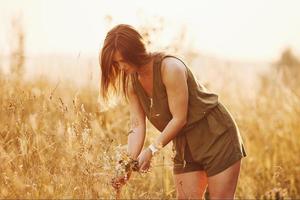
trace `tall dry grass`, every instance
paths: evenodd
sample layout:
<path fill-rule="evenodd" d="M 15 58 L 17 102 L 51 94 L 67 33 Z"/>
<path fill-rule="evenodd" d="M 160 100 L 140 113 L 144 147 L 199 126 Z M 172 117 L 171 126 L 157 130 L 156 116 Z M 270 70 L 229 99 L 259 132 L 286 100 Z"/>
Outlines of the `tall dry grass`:
<path fill-rule="evenodd" d="M 97 101 L 97 91 L 84 88 L 78 90 L 66 85 L 52 85 L 43 79 L 20 84 L 11 80 L 2 77 L 0 86 L 1 96 L 0 126 L 1 144 L 0 156 L 1 160 L 0 191 L 1 198 L 85 198 L 114 197 L 114 191 L 110 185 L 110 180 L 113 176 L 115 163 L 113 159 L 115 155 L 115 146 L 126 143 L 129 117 L 128 108 L 123 105 L 118 106 L 113 109 L 102 112 L 99 111 Z M 142 191 L 135 187 L 135 183 L 145 188 L 145 192 L 152 188 L 153 193 L 143 194 L 153 196 L 156 192 L 158 197 L 161 193 L 157 193 L 160 185 L 153 185 L 148 188 L 149 182 L 138 176 L 133 175 L 130 185 L 124 194 L 138 194 L 134 190 Z M 172 177 L 166 171 L 167 177 Z M 160 169 L 155 173 L 161 173 Z"/>
<path fill-rule="evenodd" d="M 16 81 L 7 77 L 0 76 L 0 103 L 1 107 L 0 114 L 0 164 L 1 171 L 0 178 L 0 198 L 114 198 L 115 193 L 109 183 L 114 173 L 115 160 L 115 147 L 121 144 L 126 144 L 129 118 L 129 111 L 127 105 L 121 104 L 111 109 L 102 111 L 99 106 L 97 89 L 89 88 L 76 88 L 69 84 L 64 83 L 52 84 L 43 78 L 25 82 Z M 300 152 L 300 116 L 299 97 L 282 82 L 280 77 L 270 74 L 262 79 L 261 89 L 256 91 L 257 99 L 251 101 L 237 95 L 232 98 L 231 93 L 239 92 L 224 88 L 222 100 L 230 109 L 236 119 L 241 131 L 248 153 L 247 158 L 243 160 L 241 173 L 236 195 L 240 198 L 267 198 L 284 197 L 299 198 L 300 184 L 300 161 L 298 153 Z M 175 193 L 171 171 L 171 149 L 169 145 L 163 152 L 154 159 L 152 172 L 145 175 L 134 173 L 129 182 L 122 191 L 122 198 L 175 198 Z M 147 142 L 157 131 L 150 126 L 147 132 Z"/>

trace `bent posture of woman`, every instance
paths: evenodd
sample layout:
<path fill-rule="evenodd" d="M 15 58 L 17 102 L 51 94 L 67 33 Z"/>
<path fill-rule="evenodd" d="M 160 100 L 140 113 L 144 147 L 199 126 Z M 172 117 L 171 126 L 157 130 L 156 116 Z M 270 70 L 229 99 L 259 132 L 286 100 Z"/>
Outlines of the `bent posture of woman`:
<path fill-rule="evenodd" d="M 107 34 L 100 54 L 101 78 L 101 95 L 107 100 L 109 89 L 113 89 L 117 92 L 122 92 L 129 102 L 130 108 L 131 131 L 128 137 L 128 152 L 131 157 L 138 160 L 140 170 L 147 170 L 150 165 L 151 158 L 172 140 L 175 153 L 173 171 L 177 194 L 177 198 L 203 198 L 203 194 L 207 187 L 211 199 L 234 198 L 237 183 L 240 171 L 241 159 L 246 156 L 244 146 L 237 125 L 229 112 L 218 100 L 218 96 L 208 91 L 200 84 L 191 71 L 179 58 L 159 52 L 152 53 L 147 51 L 140 33 L 130 25 L 120 24 L 111 29 Z M 143 149 L 146 126 L 146 117 L 161 133 L 157 137 L 154 143 Z"/>

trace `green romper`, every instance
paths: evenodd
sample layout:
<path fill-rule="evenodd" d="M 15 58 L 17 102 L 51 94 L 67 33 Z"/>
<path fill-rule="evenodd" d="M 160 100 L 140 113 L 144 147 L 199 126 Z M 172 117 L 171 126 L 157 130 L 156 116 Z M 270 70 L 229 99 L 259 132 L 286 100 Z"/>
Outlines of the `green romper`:
<path fill-rule="evenodd" d="M 176 174 L 188 172 L 192 171 L 205 170 L 208 176 L 212 176 L 224 170 L 239 160 L 246 155 L 242 139 L 237 126 L 229 111 L 218 101 L 218 96 L 207 91 L 197 80 L 189 68 L 185 64 L 188 74 L 187 82 L 189 94 L 187 122 L 172 141 L 175 152 L 173 171 Z M 160 131 L 162 132 L 172 118 L 171 113 L 169 109 L 166 89 L 162 81 L 161 72 L 161 62 L 166 57 L 170 57 L 179 58 L 172 56 L 159 53 L 154 55 L 153 74 L 153 95 L 150 99 L 138 79 L 137 73 L 132 75 L 133 87 L 137 95 L 148 120 Z M 179 59 L 183 64 L 185 63 Z"/>

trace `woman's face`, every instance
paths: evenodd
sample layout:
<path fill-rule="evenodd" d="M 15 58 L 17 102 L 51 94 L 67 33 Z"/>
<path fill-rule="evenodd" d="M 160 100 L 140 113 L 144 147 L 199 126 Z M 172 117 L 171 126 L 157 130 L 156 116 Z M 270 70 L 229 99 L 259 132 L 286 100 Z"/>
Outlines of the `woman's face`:
<path fill-rule="evenodd" d="M 113 65 L 119 69 L 119 70 L 123 71 L 127 74 L 131 74 L 135 72 L 136 72 L 136 67 L 135 67 L 131 65 L 123 59 L 123 58 L 119 51 L 116 51 L 113 56 Z"/>

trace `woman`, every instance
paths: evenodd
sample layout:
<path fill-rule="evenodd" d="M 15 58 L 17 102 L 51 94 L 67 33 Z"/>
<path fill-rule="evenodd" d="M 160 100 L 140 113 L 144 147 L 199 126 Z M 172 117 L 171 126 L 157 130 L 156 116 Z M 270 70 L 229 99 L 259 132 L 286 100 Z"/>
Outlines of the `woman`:
<path fill-rule="evenodd" d="M 198 83 L 190 69 L 179 59 L 173 56 L 147 52 L 141 36 L 132 26 L 121 24 L 111 29 L 107 34 L 100 56 L 101 74 L 101 95 L 107 100 L 110 87 L 117 93 L 120 89 L 130 104 L 131 128 L 128 138 L 128 152 L 133 159 L 138 159 L 140 170 L 144 171 L 149 168 L 152 157 L 171 141 L 176 154 L 174 158 L 174 166 L 173 171 L 177 194 L 177 198 L 202 198 L 207 186 L 211 198 L 234 198 L 235 191 L 240 171 L 241 159 L 246 156 L 243 143 L 236 124 L 229 112 L 218 100 L 218 96 L 205 90 L 203 86 Z M 149 147 L 143 149 L 146 126 L 145 121 L 146 117 L 161 133 Z"/>

